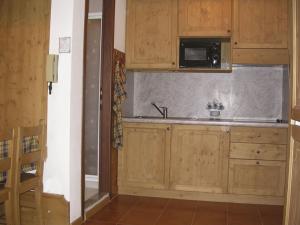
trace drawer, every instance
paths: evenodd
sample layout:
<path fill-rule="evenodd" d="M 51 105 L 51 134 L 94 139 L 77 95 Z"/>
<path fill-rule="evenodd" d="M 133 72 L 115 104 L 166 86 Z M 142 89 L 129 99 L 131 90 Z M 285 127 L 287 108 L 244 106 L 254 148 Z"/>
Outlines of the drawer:
<path fill-rule="evenodd" d="M 229 183 L 228 185 L 229 193 L 234 194 L 260 195 L 263 196 L 284 196 L 285 179 L 285 172 L 286 166 L 285 162 L 279 161 L 267 161 L 249 160 L 231 159 L 229 163 Z"/>
<path fill-rule="evenodd" d="M 230 152 L 230 158 L 243 159 L 249 159 L 270 160 L 278 160 L 285 161 L 286 159 L 286 145 L 261 144 L 241 143 L 231 143 Z"/>
<path fill-rule="evenodd" d="M 285 128 L 271 128 L 241 127 L 232 127 L 231 132 L 231 142 L 240 143 L 251 143 L 272 144 L 283 144 L 283 145 L 287 144 L 287 129 Z"/>

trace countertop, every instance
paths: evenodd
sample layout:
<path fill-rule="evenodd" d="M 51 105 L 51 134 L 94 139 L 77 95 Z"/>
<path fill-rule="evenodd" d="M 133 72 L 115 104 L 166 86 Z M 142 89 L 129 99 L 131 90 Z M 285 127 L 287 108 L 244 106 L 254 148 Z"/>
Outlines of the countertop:
<path fill-rule="evenodd" d="M 158 117 L 125 117 L 124 119 L 123 117 L 123 122 L 145 123 L 152 123 L 173 124 L 181 124 L 202 125 L 206 125 L 227 126 L 237 126 L 258 127 L 269 127 L 282 128 L 286 128 L 288 127 L 288 123 L 279 123 L 274 120 L 246 120 L 226 119 L 222 119 L 214 120 L 207 118 L 192 118 L 170 117 L 166 119 L 165 119 Z"/>

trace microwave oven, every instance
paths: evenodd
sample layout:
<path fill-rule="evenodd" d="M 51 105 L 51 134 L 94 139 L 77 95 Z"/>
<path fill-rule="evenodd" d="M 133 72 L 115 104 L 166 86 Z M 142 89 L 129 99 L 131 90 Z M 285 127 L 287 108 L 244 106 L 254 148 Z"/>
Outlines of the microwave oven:
<path fill-rule="evenodd" d="M 182 68 L 221 68 L 221 46 L 222 40 L 215 38 L 180 38 L 179 57 L 179 67 Z"/>

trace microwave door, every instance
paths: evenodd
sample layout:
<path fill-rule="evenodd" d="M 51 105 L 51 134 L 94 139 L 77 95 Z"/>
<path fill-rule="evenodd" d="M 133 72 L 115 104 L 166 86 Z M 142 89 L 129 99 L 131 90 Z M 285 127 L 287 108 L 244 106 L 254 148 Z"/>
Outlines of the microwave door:
<path fill-rule="evenodd" d="M 208 49 L 204 46 L 199 46 L 193 47 L 185 46 L 185 47 L 181 49 L 180 56 L 181 60 L 180 61 L 180 66 L 183 67 L 211 67 L 211 65 L 209 62 Z"/>

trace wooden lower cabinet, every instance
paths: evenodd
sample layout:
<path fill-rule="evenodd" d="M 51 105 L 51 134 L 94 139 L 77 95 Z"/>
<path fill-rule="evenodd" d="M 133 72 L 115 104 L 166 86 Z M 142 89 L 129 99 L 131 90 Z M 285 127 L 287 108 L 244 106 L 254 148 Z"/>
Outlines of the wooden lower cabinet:
<path fill-rule="evenodd" d="M 247 127 L 232 127 L 231 130 L 231 142 L 234 143 L 253 143 L 281 145 L 286 145 L 288 141 L 287 131 L 289 131 L 285 128 L 267 128 Z"/>
<path fill-rule="evenodd" d="M 124 124 L 124 144 L 123 148 L 119 153 L 119 186 L 135 187 L 139 187 L 157 189 L 167 189 L 169 185 L 169 172 L 170 150 L 170 126 L 162 124 L 152 124 L 132 123 Z"/>
<path fill-rule="evenodd" d="M 286 166 L 285 162 L 279 161 L 267 161 L 231 159 L 230 158 L 229 175 L 229 193 L 236 194 L 260 195 L 269 196 L 283 196 L 284 194 Z"/>
<path fill-rule="evenodd" d="M 229 142 L 229 128 L 214 126 L 180 125 L 174 125 L 172 131 L 171 158 L 171 189 L 175 190 L 208 192 L 219 193 L 227 193 L 228 164 Z"/>
<path fill-rule="evenodd" d="M 124 145 L 119 154 L 118 182 L 119 194 L 125 194 L 155 197 L 187 199 L 192 200 L 213 201 L 258 204 L 283 204 L 283 198 L 285 185 L 286 157 L 286 128 L 267 128 L 190 125 L 141 123 L 125 122 L 124 127 Z"/>

